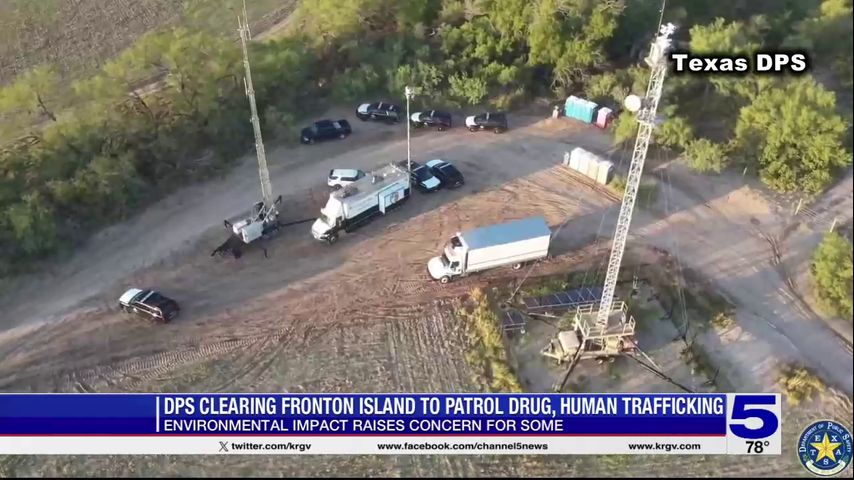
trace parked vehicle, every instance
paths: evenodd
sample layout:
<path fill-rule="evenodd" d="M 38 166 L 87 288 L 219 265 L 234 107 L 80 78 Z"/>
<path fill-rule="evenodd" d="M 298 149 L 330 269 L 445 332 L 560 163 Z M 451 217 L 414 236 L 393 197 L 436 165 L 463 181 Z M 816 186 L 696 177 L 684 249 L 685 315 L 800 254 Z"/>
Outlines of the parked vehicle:
<path fill-rule="evenodd" d="M 316 122 L 310 126 L 302 129 L 300 141 L 304 144 L 313 144 L 317 141 L 329 140 L 334 138 L 343 139 L 350 135 L 352 132 L 350 124 L 346 119 L 342 119 L 335 121 L 324 119 Z"/>
<path fill-rule="evenodd" d="M 399 106 L 388 102 L 375 102 L 373 103 L 365 103 L 358 106 L 356 113 L 356 117 L 363 121 L 374 120 L 385 121 L 389 123 L 394 123 L 400 121 L 400 114 L 401 110 Z"/>
<path fill-rule="evenodd" d="M 435 127 L 440 132 L 452 127 L 452 117 L 450 113 L 436 110 L 429 111 L 412 113 L 410 117 L 410 123 L 413 128 L 428 127 Z"/>
<path fill-rule="evenodd" d="M 431 172 L 439 179 L 442 185 L 448 188 L 457 188 L 465 184 L 464 178 L 457 168 L 447 161 L 437 159 L 426 162 L 426 166 L 430 168 Z"/>
<path fill-rule="evenodd" d="M 468 129 L 473 132 L 484 130 L 491 130 L 495 133 L 502 133 L 508 129 L 506 114 L 502 113 L 484 113 L 479 115 L 475 115 L 467 117 L 465 122 Z"/>
<path fill-rule="evenodd" d="M 135 314 L 148 319 L 164 323 L 168 322 L 175 318 L 180 311 L 180 307 L 176 301 L 169 298 L 154 290 L 145 290 L 137 288 L 129 288 L 119 299 L 119 306 L 122 311 Z"/>
<path fill-rule="evenodd" d="M 389 165 L 379 171 L 370 173 L 341 189 L 330 194 L 328 202 L 321 210 L 321 216 L 312 224 L 311 231 L 314 238 L 331 244 L 336 242 L 340 231 L 350 232 L 362 225 L 375 216 L 386 213 L 400 205 L 410 197 L 410 181 L 406 171 L 394 165 Z"/>
<path fill-rule="evenodd" d="M 328 186 L 337 190 L 350 184 L 363 177 L 367 174 L 364 171 L 356 169 L 334 169 L 329 171 L 327 182 Z"/>
<path fill-rule="evenodd" d="M 450 282 L 453 278 L 501 266 L 512 265 L 514 269 L 520 269 L 525 263 L 547 257 L 552 233 L 543 217 L 532 217 L 500 224 L 483 227 L 460 233 L 451 238 L 445 247 L 442 255 L 432 258 L 427 265 L 430 276 L 444 284 Z"/>
<path fill-rule="evenodd" d="M 441 186 L 441 182 L 432 172 L 430 168 L 425 165 L 422 165 L 414 161 L 411 162 L 411 166 L 409 166 L 407 160 L 403 160 L 397 164 L 405 171 L 409 168 L 411 168 L 411 181 L 418 190 L 424 193 L 429 193 L 438 190 Z"/>

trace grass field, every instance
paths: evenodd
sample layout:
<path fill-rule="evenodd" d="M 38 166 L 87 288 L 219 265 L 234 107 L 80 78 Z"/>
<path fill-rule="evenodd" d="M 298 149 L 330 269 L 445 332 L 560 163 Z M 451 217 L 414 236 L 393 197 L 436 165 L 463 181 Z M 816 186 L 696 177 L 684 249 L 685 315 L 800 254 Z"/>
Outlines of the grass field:
<path fill-rule="evenodd" d="M 220 32 L 224 35 L 236 35 L 236 14 L 242 4 L 241 0 L 0 0 L 0 85 L 7 84 L 18 75 L 38 65 L 49 64 L 56 66 L 65 78 L 73 78 L 90 72 L 128 46 L 138 37 L 155 28 L 167 25 L 182 25 L 189 28 Z M 289 14 L 295 2 L 291 0 L 247 0 L 248 13 L 257 33 L 271 26 Z"/>

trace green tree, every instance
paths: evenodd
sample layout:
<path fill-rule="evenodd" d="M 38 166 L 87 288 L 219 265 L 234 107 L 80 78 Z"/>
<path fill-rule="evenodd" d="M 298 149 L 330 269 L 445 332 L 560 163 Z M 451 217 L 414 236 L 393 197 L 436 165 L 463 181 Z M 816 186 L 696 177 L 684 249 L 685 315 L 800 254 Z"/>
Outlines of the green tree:
<path fill-rule="evenodd" d="M 851 66 L 853 62 L 854 51 L 851 47 L 854 36 L 854 17 L 851 0 L 824 0 L 814 14 L 798 23 L 794 28 L 795 32 L 786 40 L 785 45 L 789 47 L 802 49 L 811 53 L 813 62 L 826 66 L 830 66 L 841 80 L 844 87 L 851 89 Z"/>
<path fill-rule="evenodd" d="M 671 109 L 669 114 L 665 112 L 667 118 L 654 130 L 654 142 L 659 145 L 671 148 L 682 149 L 686 149 L 692 141 L 694 137 L 693 130 L 688 120 L 672 112 L 676 109 Z"/>
<path fill-rule="evenodd" d="M 485 81 L 480 78 L 457 74 L 449 78 L 450 84 L 449 93 L 453 98 L 471 105 L 475 105 L 481 102 L 487 96 L 487 86 Z"/>
<path fill-rule="evenodd" d="M 691 52 L 697 54 L 723 54 L 733 56 L 750 56 L 761 49 L 763 45 L 763 32 L 768 29 L 764 17 L 756 17 L 746 22 L 738 21 L 728 22 L 722 18 L 718 18 L 712 23 L 705 25 L 695 25 L 690 30 L 691 39 L 690 44 Z M 750 100 L 754 99 L 759 93 L 775 84 L 774 79 L 767 76 L 753 75 L 734 77 L 730 75 L 713 75 L 708 77 L 710 83 L 723 97 L 739 102 L 743 99 Z"/>
<path fill-rule="evenodd" d="M 45 117 L 53 121 L 57 121 L 55 100 L 57 101 L 59 93 L 59 76 L 57 72 L 52 66 L 44 65 L 30 70 L 19 77 L 10 85 L 0 89 L 0 113 L 25 113 L 39 117 Z"/>
<path fill-rule="evenodd" d="M 611 37 L 617 25 L 617 18 L 623 7 L 623 1 L 601 2 L 563 2 L 559 0 L 541 0 L 534 8 L 528 32 L 529 64 L 533 66 L 541 65 L 551 67 L 553 71 L 553 86 L 565 87 L 578 80 L 587 69 L 603 63 L 605 59 L 604 45 Z"/>
<path fill-rule="evenodd" d="M 21 252 L 28 255 L 37 255 L 51 252 L 57 246 L 57 228 L 54 209 L 43 195 L 37 192 L 33 192 L 24 195 L 19 202 L 13 204 L 5 210 L 6 223 L 10 226 L 17 245 Z"/>
<path fill-rule="evenodd" d="M 634 141 L 635 138 L 638 131 L 638 126 L 636 118 L 633 114 L 627 111 L 621 112 L 613 122 L 614 140 L 614 144 L 617 146 L 628 146 L 629 143 Z"/>
<path fill-rule="evenodd" d="M 813 255 L 812 273 L 816 288 L 816 292 L 824 307 L 832 313 L 848 319 L 852 319 L 852 274 L 854 270 L 852 263 L 852 243 L 837 233 L 831 233 L 826 236 Z"/>
<path fill-rule="evenodd" d="M 708 173 L 706 172 L 720 173 L 728 164 L 728 156 L 726 146 L 704 138 L 700 138 L 689 142 L 686 146 L 683 158 L 689 167 L 699 172 Z"/>
<path fill-rule="evenodd" d="M 782 88 L 763 91 L 751 104 L 741 109 L 735 130 L 735 146 L 748 163 L 756 162 L 761 179 L 774 190 L 782 192 L 800 191 L 809 194 L 816 194 L 828 185 L 837 169 L 851 163 L 851 156 L 843 146 L 844 135 L 848 126 L 842 117 L 837 114 L 835 96 L 808 76 L 786 82 Z"/>

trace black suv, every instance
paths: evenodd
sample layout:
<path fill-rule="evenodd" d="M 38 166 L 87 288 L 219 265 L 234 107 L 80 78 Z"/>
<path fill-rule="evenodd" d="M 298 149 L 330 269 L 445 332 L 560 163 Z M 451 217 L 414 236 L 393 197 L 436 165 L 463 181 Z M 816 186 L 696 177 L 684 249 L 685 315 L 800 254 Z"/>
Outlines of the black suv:
<path fill-rule="evenodd" d="M 481 130 L 491 130 L 497 133 L 502 133 L 508 129 L 507 119 L 505 113 L 482 113 L 484 114 L 470 116 L 466 118 L 466 126 L 470 131 L 475 132 Z"/>
<path fill-rule="evenodd" d="M 433 174 L 432 169 L 425 165 L 412 161 L 411 164 L 411 179 L 417 189 L 424 193 L 429 193 L 438 190 L 441 186 L 441 181 Z M 397 165 L 406 171 L 409 166 L 407 160 L 402 160 Z"/>
<path fill-rule="evenodd" d="M 362 104 L 357 108 L 356 115 L 358 119 L 365 121 L 369 119 L 372 120 L 379 120 L 394 123 L 400 121 L 400 107 L 394 104 L 387 102 L 376 102 L 374 103 L 366 103 Z"/>
<path fill-rule="evenodd" d="M 130 288 L 119 298 L 119 306 L 124 312 L 133 313 L 158 322 L 165 323 L 170 321 L 176 317 L 180 311 L 180 308 L 176 301 L 169 298 L 154 290 L 146 290 L 135 288 Z"/>
<path fill-rule="evenodd" d="M 411 114 L 410 119 L 411 126 L 415 128 L 424 127 L 436 127 L 438 131 L 443 131 L 452 127 L 452 117 L 450 113 L 436 110 L 430 110 L 432 111 L 418 112 Z"/>
<path fill-rule="evenodd" d="M 432 172 L 440 181 L 443 187 L 444 186 L 451 189 L 464 185 L 464 179 L 462 174 L 450 163 L 443 160 L 436 159 L 426 162 L 426 166 L 429 167 Z"/>
<path fill-rule="evenodd" d="M 317 141 L 326 140 L 336 138 L 344 139 L 352 133 L 351 127 L 348 121 L 343 118 L 337 121 L 327 120 L 321 120 L 306 128 L 302 129 L 300 141 L 304 144 L 313 144 Z"/>

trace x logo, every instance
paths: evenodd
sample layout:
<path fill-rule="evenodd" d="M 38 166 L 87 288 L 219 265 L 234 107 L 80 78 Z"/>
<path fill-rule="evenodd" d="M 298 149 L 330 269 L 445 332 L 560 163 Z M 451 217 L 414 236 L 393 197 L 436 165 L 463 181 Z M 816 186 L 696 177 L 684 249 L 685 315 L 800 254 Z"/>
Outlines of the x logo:
<path fill-rule="evenodd" d="M 228 452 L 227 442 L 223 441 L 219 441 L 220 447 L 219 453 L 220 452 Z"/>

